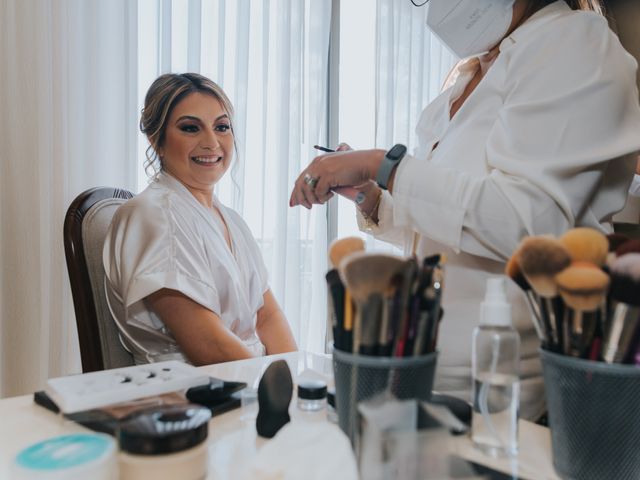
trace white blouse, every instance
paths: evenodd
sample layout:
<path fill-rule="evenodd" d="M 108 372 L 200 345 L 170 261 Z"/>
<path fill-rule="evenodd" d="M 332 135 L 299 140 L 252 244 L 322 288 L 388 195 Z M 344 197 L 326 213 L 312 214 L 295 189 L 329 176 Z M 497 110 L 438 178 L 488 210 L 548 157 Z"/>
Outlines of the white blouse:
<path fill-rule="evenodd" d="M 174 177 L 163 173 L 139 195 L 128 201 L 117 210 L 107 234 L 103 254 L 107 298 L 124 345 L 134 356 L 137 364 L 172 359 L 187 361 L 172 335 L 158 317 L 146 308 L 144 298 L 162 288 L 175 289 L 219 316 L 223 322 L 255 354 L 264 354 L 264 348 L 256 334 L 257 311 L 263 306 L 263 296 L 268 288 L 268 275 L 258 246 L 247 225 L 237 213 L 221 204 L 214 195 L 214 203 L 218 208 L 228 228 L 232 246 L 231 251 L 225 239 L 223 227 L 213 214 L 206 208 Z"/>
<path fill-rule="evenodd" d="M 612 215 L 623 208 L 640 143 L 640 111 L 635 75 L 637 63 L 623 48 L 603 17 L 593 13 L 571 10 L 564 1 L 558 1 L 537 12 L 500 43 L 500 53 L 492 66 L 452 119 L 449 110 L 479 67 L 477 58 L 463 64 L 456 82 L 424 109 L 417 128 L 419 145 L 414 154 L 405 157 L 397 169 L 392 196 L 385 192 L 380 205 L 378 227 L 373 229 L 374 235 L 400 245 L 409 253 L 417 231 L 417 254 L 422 255 L 443 252 L 447 254 L 444 318 L 440 329 L 438 369 L 435 388 L 470 399 L 471 332 L 477 324 L 487 277 L 503 273 L 505 262 L 525 235 L 560 234 L 574 226 L 588 226 L 610 233 Z M 538 344 L 524 300 L 514 283 L 509 291 L 514 323 L 521 333 L 522 416 L 535 419 L 544 409 L 543 389 L 537 352 Z M 359 214 L 359 224 L 364 231 L 368 227 Z"/>

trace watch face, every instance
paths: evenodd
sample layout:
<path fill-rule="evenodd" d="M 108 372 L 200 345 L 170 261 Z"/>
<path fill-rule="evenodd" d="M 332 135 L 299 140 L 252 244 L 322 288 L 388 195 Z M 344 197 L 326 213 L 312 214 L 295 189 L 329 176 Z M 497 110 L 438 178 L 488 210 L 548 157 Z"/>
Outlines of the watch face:
<path fill-rule="evenodd" d="M 394 160 L 398 160 L 402 158 L 405 154 L 407 150 L 405 146 L 400 144 L 396 144 L 387 152 L 386 156 L 391 159 Z"/>

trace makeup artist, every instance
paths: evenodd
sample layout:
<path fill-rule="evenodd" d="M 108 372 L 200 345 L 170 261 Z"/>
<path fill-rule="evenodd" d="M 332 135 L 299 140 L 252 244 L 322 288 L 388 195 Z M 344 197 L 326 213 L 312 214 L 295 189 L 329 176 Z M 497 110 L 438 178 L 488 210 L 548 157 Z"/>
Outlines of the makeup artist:
<path fill-rule="evenodd" d="M 506 261 L 524 235 L 559 234 L 576 225 L 611 231 L 611 215 L 623 208 L 640 144 L 640 109 L 635 78 L 637 63 L 622 47 L 594 0 L 461 0 L 431 0 L 428 4 L 427 25 L 462 61 L 458 66 L 453 84 L 424 109 L 416 129 L 420 144 L 412 155 L 400 144 L 386 150 L 343 151 L 316 157 L 295 182 L 289 205 L 309 207 L 329 201 L 335 189 L 356 201 L 359 228 L 421 256 L 441 252 L 447 256 L 444 302 L 445 315 L 440 330 L 440 353 L 435 389 L 470 400 L 470 346 L 472 330 L 477 323 L 487 276 L 503 273 Z M 539 345 L 522 294 L 514 283 L 509 293 L 514 322 L 521 334 L 521 417 L 535 420 L 545 411 L 543 386 L 537 350 Z"/>
<path fill-rule="evenodd" d="M 223 90 L 210 79 L 194 73 L 162 75 L 153 82 L 146 95 L 140 126 L 149 141 L 147 165 L 156 171 L 148 187 L 117 210 L 107 233 L 103 254 L 106 277 L 106 296 L 123 344 L 139 364 L 176 359 L 202 365 L 296 350 L 296 345 L 288 323 L 268 285 L 267 271 L 257 244 L 246 224 L 238 214 L 220 202 L 213 190 L 232 164 L 235 147 L 232 105 Z"/>

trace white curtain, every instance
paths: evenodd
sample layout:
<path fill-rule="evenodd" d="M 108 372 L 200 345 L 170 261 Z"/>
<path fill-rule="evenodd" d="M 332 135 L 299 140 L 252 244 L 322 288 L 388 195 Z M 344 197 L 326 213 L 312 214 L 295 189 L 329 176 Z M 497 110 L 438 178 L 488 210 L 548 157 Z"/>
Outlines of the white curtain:
<path fill-rule="evenodd" d="M 0 396 L 16 395 L 42 388 L 47 378 L 81 371 L 74 316 L 62 242 L 62 225 L 67 206 L 82 190 L 99 185 L 119 186 L 137 192 L 144 186 L 143 151 L 146 145 L 136 126 L 146 88 L 160 72 L 199 71 L 221 84 L 234 102 L 239 153 L 234 172 L 220 186 L 219 197 L 246 219 L 261 246 L 271 275 L 270 283 L 289 320 L 301 348 L 323 351 L 326 316 L 324 276 L 326 269 L 326 212 L 316 208 L 311 212 L 288 208 L 288 197 L 294 178 L 314 155 L 312 144 L 326 142 L 326 83 L 331 0 L 59 0 L 0 0 Z"/>
<path fill-rule="evenodd" d="M 415 129 L 423 108 L 440 93 L 446 76 L 457 60 L 426 27 L 426 14 L 428 10 L 428 4 L 422 7 L 416 7 L 408 0 L 377 0 L 376 59 L 376 145 L 382 148 L 388 148 L 395 143 L 404 143 L 412 152 L 417 143 Z"/>
<path fill-rule="evenodd" d="M 136 168 L 133 160 L 136 119 L 133 72 L 128 68 L 132 47 L 131 25 L 135 11 L 127 0 L 94 1 L 80 0 L 58 0 L 51 2 L 36 0 L 1 0 L 0 5 L 0 205 L 0 395 L 6 396 L 29 392 L 42 387 L 46 378 L 80 370 L 79 351 L 62 241 L 63 218 L 69 204 L 78 193 L 92 186 L 111 185 L 134 189 L 136 185 Z"/>

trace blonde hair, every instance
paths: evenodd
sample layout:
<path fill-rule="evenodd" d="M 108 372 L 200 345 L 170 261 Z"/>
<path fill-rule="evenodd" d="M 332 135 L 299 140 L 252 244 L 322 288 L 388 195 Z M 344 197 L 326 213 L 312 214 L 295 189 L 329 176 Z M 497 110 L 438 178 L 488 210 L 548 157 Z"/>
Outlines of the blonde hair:
<path fill-rule="evenodd" d="M 161 75 L 152 84 L 147 92 L 143 108 L 141 112 L 140 127 L 141 132 L 145 134 L 149 142 L 149 146 L 145 153 L 146 159 L 144 165 L 145 170 L 150 177 L 156 176 L 162 169 L 162 162 L 158 153 L 164 144 L 167 122 L 174 107 L 189 94 L 197 92 L 213 96 L 220 101 L 229 118 L 232 132 L 233 132 L 233 107 L 229 99 L 221 87 L 211 80 L 196 73 L 186 73 L 180 74 L 171 73 Z"/>

